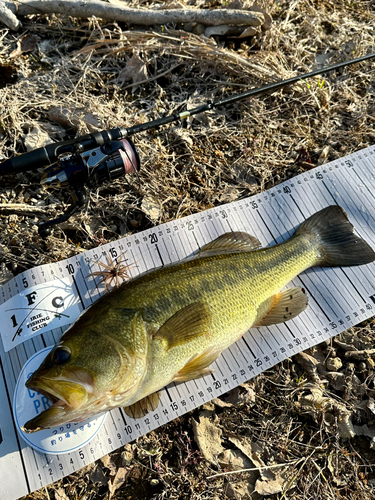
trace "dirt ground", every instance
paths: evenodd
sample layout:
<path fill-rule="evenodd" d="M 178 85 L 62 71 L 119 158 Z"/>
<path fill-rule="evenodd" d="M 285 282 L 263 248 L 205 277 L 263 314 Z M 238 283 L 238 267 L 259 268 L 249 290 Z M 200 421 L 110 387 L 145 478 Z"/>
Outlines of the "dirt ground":
<path fill-rule="evenodd" d="M 23 26 L 17 33 L 0 26 L 0 161 L 51 142 L 74 138 L 90 131 L 131 126 L 177 112 L 334 63 L 375 52 L 375 2 L 343 0 L 261 0 L 257 3 L 273 18 L 270 26 L 249 37 L 205 36 L 199 25 L 130 26 L 116 22 L 35 15 L 22 19 Z M 324 344 L 288 360 L 220 398 L 143 437 L 81 471 L 27 497 L 31 499 L 161 499 L 330 499 L 369 500 L 375 497 L 375 454 L 374 321 L 369 320 Z M 40 185 L 41 169 L 0 179 L 0 249 L 2 282 L 33 266 L 54 262 L 149 227 L 255 194 L 309 169 L 374 144 L 375 98 L 374 62 L 365 62 L 285 88 L 275 93 L 241 101 L 184 121 L 139 134 L 133 138 L 143 163 L 138 178 L 131 176 L 87 190 L 85 205 L 44 239 L 38 233 L 37 224 L 59 216 L 72 203 L 68 190 L 47 191 Z M 216 0 L 183 0 L 172 4 L 185 8 L 249 8 L 250 2 Z M 133 2 L 134 7 L 161 7 L 159 1 Z M 365 352 L 358 360 L 345 354 L 354 348 Z"/>

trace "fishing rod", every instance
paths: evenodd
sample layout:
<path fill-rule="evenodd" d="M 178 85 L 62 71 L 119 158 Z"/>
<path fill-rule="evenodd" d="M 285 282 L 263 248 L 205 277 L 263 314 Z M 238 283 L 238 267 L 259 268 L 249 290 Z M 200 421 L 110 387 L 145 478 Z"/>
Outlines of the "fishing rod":
<path fill-rule="evenodd" d="M 59 218 L 39 224 L 39 233 L 44 236 L 49 235 L 50 226 L 66 221 L 84 202 L 84 185 L 94 188 L 107 181 L 112 181 L 131 173 L 138 175 L 141 162 L 135 146 L 129 138 L 133 135 L 193 116 L 243 99 L 260 95 L 268 92 L 272 93 L 280 89 L 305 79 L 333 71 L 374 58 L 375 52 L 365 56 L 335 64 L 284 80 L 253 89 L 215 102 L 210 102 L 189 110 L 174 114 L 128 128 L 120 127 L 93 133 L 71 140 L 54 143 L 0 163 L 0 176 L 19 173 L 43 167 L 45 168 L 41 183 L 47 187 L 69 188 L 73 202 L 68 211 Z"/>

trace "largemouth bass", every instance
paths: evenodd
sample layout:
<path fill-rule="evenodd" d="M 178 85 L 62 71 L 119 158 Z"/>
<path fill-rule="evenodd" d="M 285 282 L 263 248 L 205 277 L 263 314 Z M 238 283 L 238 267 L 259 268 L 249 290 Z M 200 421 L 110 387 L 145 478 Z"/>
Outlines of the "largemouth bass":
<path fill-rule="evenodd" d="M 202 248 L 196 256 L 181 262 L 140 276 L 106 294 L 80 316 L 66 332 L 38 369 L 28 380 L 27 387 L 45 395 L 53 401 L 53 405 L 25 424 L 24 431 L 32 432 L 69 422 L 78 422 L 104 411 L 117 407 L 126 407 L 126 412 L 138 418 L 158 406 L 158 391 L 169 383 L 186 381 L 209 373 L 209 367 L 221 353 L 252 327 L 280 323 L 295 317 L 307 307 L 308 301 L 303 289 L 297 287 L 280 291 L 297 275 L 312 266 L 354 266 L 366 264 L 375 260 L 375 252 L 365 241 L 353 233 L 353 227 L 343 209 L 337 206 L 329 206 L 309 218 L 299 226 L 292 238 L 282 244 L 261 249 L 259 241 L 246 233 L 226 233 Z"/>

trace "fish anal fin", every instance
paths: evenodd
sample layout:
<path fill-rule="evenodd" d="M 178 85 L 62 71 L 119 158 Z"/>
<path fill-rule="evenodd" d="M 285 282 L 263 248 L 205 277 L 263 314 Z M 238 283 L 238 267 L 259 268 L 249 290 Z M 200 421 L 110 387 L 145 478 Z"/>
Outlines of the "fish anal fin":
<path fill-rule="evenodd" d="M 125 413 L 129 416 L 133 418 L 142 418 L 150 412 L 156 410 L 159 404 L 160 396 L 160 392 L 156 392 L 142 399 L 131 405 L 124 408 Z"/>
<path fill-rule="evenodd" d="M 217 358 L 221 354 L 221 350 L 213 348 L 209 348 L 201 354 L 193 356 L 183 368 L 177 372 L 173 379 L 174 382 L 183 382 L 194 379 L 199 378 L 207 374 L 212 373 L 212 371 L 209 367 Z"/>
<path fill-rule="evenodd" d="M 257 238 L 244 232 L 229 232 L 231 233 L 226 233 L 220 236 L 211 242 L 202 247 L 196 256 L 201 258 L 225 253 L 230 253 L 249 252 L 261 248 L 261 243 Z"/>
<path fill-rule="evenodd" d="M 152 337 L 154 340 L 163 339 L 167 341 L 167 350 L 182 344 L 202 335 L 209 335 L 209 331 L 211 324 L 212 315 L 209 305 L 205 302 L 196 302 L 185 307 L 176 312 L 173 316 L 166 321 Z"/>
<path fill-rule="evenodd" d="M 253 326 L 256 327 L 263 326 L 267 326 L 284 322 L 294 318 L 304 310 L 305 310 L 308 304 L 308 299 L 303 289 L 299 287 L 294 287 L 296 288 L 288 289 L 275 295 L 262 304 L 259 309 L 259 315 L 262 314 L 262 316 L 258 318 Z"/>

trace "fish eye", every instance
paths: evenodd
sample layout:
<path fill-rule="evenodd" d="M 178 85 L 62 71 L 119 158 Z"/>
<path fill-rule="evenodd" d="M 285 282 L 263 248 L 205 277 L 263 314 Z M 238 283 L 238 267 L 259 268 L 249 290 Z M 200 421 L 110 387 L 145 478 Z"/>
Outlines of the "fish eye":
<path fill-rule="evenodd" d="M 55 349 L 52 356 L 52 360 L 54 364 L 58 364 L 58 365 L 67 363 L 70 359 L 71 355 L 71 350 L 66 346 L 60 346 Z"/>

